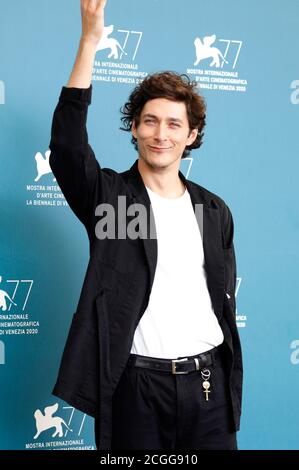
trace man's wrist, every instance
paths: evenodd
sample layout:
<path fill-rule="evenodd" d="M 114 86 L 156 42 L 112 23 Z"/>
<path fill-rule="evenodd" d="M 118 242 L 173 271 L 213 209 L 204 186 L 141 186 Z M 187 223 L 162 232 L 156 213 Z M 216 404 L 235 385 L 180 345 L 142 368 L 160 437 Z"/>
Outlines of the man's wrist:
<path fill-rule="evenodd" d="M 92 52 L 96 52 L 97 45 L 99 41 L 98 39 L 92 38 L 89 36 L 87 36 L 81 35 L 80 41 L 80 45 L 81 47 L 89 49 Z"/>

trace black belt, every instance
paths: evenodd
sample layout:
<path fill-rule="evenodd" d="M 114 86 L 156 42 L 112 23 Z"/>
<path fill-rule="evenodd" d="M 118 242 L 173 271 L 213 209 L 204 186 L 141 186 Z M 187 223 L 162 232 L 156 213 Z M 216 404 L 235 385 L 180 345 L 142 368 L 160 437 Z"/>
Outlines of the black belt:
<path fill-rule="evenodd" d="M 189 372 L 201 370 L 218 362 L 221 358 L 219 350 L 220 346 L 208 351 L 197 355 L 174 359 L 162 359 L 156 358 L 133 354 L 129 355 L 128 365 L 138 367 L 146 368 L 158 371 L 162 371 L 174 374 L 188 374 Z"/>

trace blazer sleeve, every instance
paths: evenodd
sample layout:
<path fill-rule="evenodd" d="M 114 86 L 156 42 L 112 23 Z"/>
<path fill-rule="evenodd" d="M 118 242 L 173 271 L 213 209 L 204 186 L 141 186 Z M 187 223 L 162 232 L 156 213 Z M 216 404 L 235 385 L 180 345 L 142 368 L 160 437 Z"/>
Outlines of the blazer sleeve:
<path fill-rule="evenodd" d="M 49 147 L 51 151 L 50 158 L 50 166 L 65 197 L 70 207 L 89 232 L 92 226 L 94 218 L 94 213 L 96 205 L 104 201 L 111 190 L 116 174 L 113 170 L 101 168 L 88 141 L 88 135 L 86 126 L 88 107 L 91 102 L 92 90 L 92 85 L 87 89 L 71 88 L 63 87 L 53 117 L 51 131 L 51 139 Z"/>
<path fill-rule="evenodd" d="M 234 223 L 232 215 L 230 209 L 225 204 L 222 213 L 222 241 L 224 253 L 225 269 L 225 289 L 228 294 L 232 300 L 233 304 L 233 309 L 235 313 L 236 307 L 235 295 L 236 285 L 236 270 L 237 272 L 234 244 L 233 240 L 234 236 Z"/>

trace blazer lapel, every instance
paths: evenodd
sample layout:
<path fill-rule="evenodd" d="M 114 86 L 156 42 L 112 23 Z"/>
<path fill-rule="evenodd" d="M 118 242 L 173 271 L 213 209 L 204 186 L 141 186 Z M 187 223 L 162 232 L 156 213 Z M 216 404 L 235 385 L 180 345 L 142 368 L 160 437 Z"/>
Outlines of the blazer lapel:
<path fill-rule="evenodd" d="M 151 202 L 141 176 L 138 169 L 138 161 L 137 159 L 129 171 L 128 184 L 131 190 L 131 200 L 132 204 L 142 204 L 146 209 L 147 217 L 146 231 L 143 225 L 140 226 L 140 231 L 150 272 L 150 289 L 151 289 L 154 279 L 157 262 L 157 255 L 158 251 L 156 230 L 153 212 L 151 205 Z"/>

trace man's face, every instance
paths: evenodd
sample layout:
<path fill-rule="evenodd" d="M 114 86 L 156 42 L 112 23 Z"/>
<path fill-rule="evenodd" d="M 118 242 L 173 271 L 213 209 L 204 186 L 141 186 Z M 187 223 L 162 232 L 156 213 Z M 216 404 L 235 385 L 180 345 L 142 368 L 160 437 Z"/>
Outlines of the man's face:
<path fill-rule="evenodd" d="M 197 134 L 197 128 L 190 131 L 185 103 L 172 101 L 164 98 L 159 98 L 147 101 L 141 112 L 138 128 L 133 120 L 132 133 L 137 140 L 139 156 L 148 166 L 154 169 L 160 169 L 169 167 L 174 164 L 179 165 L 182 155 L 186 146 L 192 144 L 196 138 Z"/>

